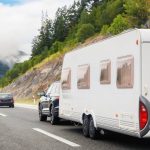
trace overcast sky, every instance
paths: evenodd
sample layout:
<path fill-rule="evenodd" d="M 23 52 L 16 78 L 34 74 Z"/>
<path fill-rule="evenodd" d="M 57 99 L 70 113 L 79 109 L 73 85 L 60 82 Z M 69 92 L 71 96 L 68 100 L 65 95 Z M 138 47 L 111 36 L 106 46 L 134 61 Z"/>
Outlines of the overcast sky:
<path fill-rule="evenodd" d="M 47 11 L 50 18 L 53 19 L 56 11 L 59 7 L 61 7 L 65 5 L 70 6 L 73 2 L 75 0 L 0 0 L 0 57 L 9 56 L 15 53 L 19 50 L 26 51 L 24 52 L 30 53 L 31 51 L 31 43 L 34 36 L 38 34 L 38 29 L 40 28 L 41 22 L 41 17 L 42 11 Z"/>

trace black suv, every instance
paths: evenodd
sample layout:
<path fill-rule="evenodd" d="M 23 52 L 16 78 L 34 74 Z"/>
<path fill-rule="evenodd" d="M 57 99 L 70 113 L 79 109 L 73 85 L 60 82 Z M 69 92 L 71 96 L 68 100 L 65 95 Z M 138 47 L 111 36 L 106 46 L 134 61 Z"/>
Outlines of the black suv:
<path fill-rule="evenodd" d="M 58 81 L 51 84 L 51 85 L 45 94 L 45 92 L 40 93 L 39 95 L 41 96 L 38 107 L 39 109 L 39 117 L 40 121 L 46 121 L 48 116 L 49 118 L 50 116 L 50 121 L 52 125 L 57 124 L 59 121 L 59 116 L 58 118 L 59 110 L 59 103 L 60 87 L 60 82 Z"/>

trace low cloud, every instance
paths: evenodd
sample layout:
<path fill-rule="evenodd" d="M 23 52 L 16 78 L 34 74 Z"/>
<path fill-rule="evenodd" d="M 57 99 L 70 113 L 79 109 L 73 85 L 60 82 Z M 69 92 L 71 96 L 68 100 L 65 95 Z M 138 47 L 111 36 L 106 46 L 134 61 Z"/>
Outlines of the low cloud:
<path fill-rule="evenodd" d="M 50 18 L 54 20 L 55 13 L 58 8 L 64 6 L 64 5 L 68 5 L 68 6 L 72 4 L 74 0 L 17 0 L 21 2 L 20 3 L 11 5 L 7 4 L 8 5 L 0 3 L 0 54 L 0 58 L 2 58 L 10 56 L 16 54 L 19 50 L 24 51 L 27 53 L 31 53 L 31 44 L 33 37 L 37 35 L 41 24 L 41 17 L 42 11 L 47 11 Z"/>

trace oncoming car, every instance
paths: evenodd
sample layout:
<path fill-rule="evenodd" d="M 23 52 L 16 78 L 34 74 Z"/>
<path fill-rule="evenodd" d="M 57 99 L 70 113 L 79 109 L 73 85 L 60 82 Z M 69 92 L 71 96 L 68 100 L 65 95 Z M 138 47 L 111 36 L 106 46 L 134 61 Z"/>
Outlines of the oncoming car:
<path fill-rule="evenodd" d="M 8 106 L 14 108 L 14 102 L 13 95 L 10 93 L 0 93 L 0 106 Z"/>

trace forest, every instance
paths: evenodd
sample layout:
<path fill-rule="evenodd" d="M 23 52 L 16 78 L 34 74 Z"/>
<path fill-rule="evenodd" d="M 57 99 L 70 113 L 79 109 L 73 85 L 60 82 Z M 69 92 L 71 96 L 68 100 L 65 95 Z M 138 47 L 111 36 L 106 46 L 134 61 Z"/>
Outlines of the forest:
<path fill-rule="evenodd" d="M 38 35 L 33 38 L 32 45 L 32 56 L 29 60 L 22 63 L 18 63 L 14 65 L 14 66 L 11 70 L 7 71 L 5 75 L 0 80 L 0 86 L 1 88 L 6 86 L 23 74 L 46 58 L 56 53 L 63 53 L 64 49 L 68 51 L 71 50 L 80 44 L 90 37 L 97 36 L 101 35 L 107 37 L 117 34 L 125 30 L 132 28 L 150 28 L 148 22 L 150 18 L 150 0 L 82 0 L 80 1 L 76 1 L 69 7 L 65 6 L 57 10 L 54 21 L 51 19 L 46 12 L 42 12 L 41 26 Z"/>

